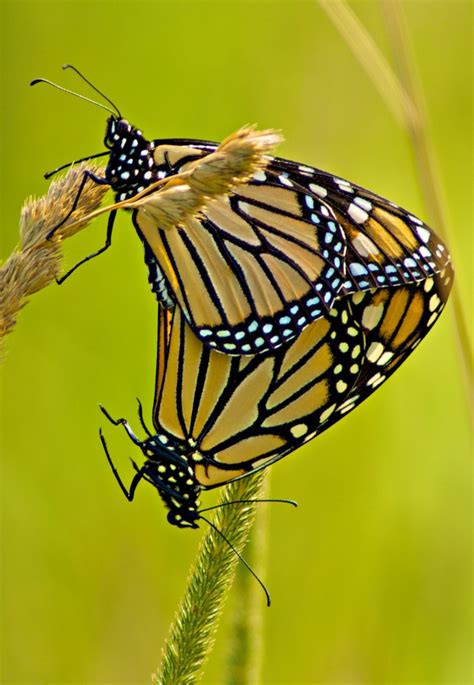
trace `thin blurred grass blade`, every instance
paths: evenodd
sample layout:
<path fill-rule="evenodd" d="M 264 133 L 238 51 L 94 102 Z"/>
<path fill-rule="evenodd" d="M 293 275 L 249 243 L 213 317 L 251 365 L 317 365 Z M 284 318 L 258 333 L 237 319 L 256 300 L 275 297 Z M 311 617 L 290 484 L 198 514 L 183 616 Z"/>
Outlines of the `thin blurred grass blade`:
<path fill-rule="evenodd" d="M 458 253 L 454 236 L 449 224 L 433 147 L 429 135 L 423 103 L 421 86 L 416 80 L 414 61 L 410 54 L 400 6 L 399 0 L 381 0 L 399 72 L 397 76 L 373 39 L 345 0 L 317 0 L 318 4 L 324 10 L 376 87 L 389 109 L 397 120 L 408 131 L 415 155 L 420 186 L 431 223 L 446 241 L 454 255 Z M 454 327 L 463 370 L 462 374 L 470 407 L 473 405 L 474 368 L 471 352 L 472 348 L 463 301 L 459 293 L 459 288 L 454 286 L 451 296 Z"/>
<path fill-rule="evenodd" d="M 446 239 L 451 249 L 457 253 L 455 239 L 447 215 L 447 208 L 435 153 L 428 130 L 425 101 L 421 84 L 419 80 L 416 65 L 409 42 L 406 24 L 399 0 L 380 0 L 395 61 L 400 80 L 415 107 L 417 115 L 412 121 L 407 121 L 408 129 L 415 155 L 419 179 L 426 206 L 432 223 Z M 459 288 L 456 284 L 451 295 L 453 312 L 460 355 L 464 365 L 464 378 L 469 399 L 473 403 L 473 384 L 474 374 L 471 342 L 464 307 Z"/>

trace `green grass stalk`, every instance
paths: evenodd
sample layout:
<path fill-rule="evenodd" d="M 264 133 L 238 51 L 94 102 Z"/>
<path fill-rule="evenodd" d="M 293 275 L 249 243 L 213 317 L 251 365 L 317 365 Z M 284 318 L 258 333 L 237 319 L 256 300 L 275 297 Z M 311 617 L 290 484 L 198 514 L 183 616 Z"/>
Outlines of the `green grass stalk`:
<path fill-rule="evenodd" d="M 231 621 L 227 647 L 227 671 L 224 676 L 223 682 L 227 685 L 257 685 L 262 682 L 261 677 L 264 650 L 263 629 L 265 607 L 261 599 L 261 591 L 250 574 L 243 567 L 238 567 L 234 587 Z M 246 558 L 259 577 L 265 577 L 267 550 L 268 552 L 268 506 L 261 506 L 250 538 L 245 550 Z M 267 478 L 263 485 L 260 495 L 265 498 L 268 492 L 268 484 L 270 473 L 268 472 Z"/>
<path fill-rule="evenodd" d="M 213 648 L 215 636 L 223 606 L 233 582 L 237 565 L 239 561 L 235 553 L 215 530 L 209 529 L 202 539 L 196 560 L 190 574 L 186 590 L 169 631 L 159 669 L 152 679 L 160 685 L 192 685 L 200 680 L 202 668 Z M 216 509 L 212 522 L 232 543 L 237 550 L 241 553 L 248 539 L 255 517 L 255 504 L 236 504 Z M 230 484 L 224 488 L 219 504 L 238 500 L 259 498 L 266 474 L 263 470 L 253 475 Z M 265 607 L 265 596 L 255 580 L 247 570 L 243 569 L 250 577 L 250 581 L 256 585 L 260 593 L 259 601 Z"/>
<path fill-rule="evenodd" d="M 409 41 L 405 22 L 400 2 L 396 0 L 380 0 L 399 78 L 404 89 L 408 94 L 418 114 L 415 118 L 406 122 L 416 162 L 419 181 L 426 206 L 432 223 L 446 239 L 450 247 L 456 252 L 454 236 L 448 219 L 445 199 L 436 157 L 429 131 L 424 97 L 415 62 Z M 451 294 L 452 308 L 457 334 L 456 338 L 464 370 L 463 376 L 471 406 L 473 402 L 474 373 L 471 344 L 463 302 L 459 287 L 455 286 Z"/>
<path fill-rule="evenodd" d="M 390 111 L 408 133 L 414 154 L 421 191 L 431 223 L 446 240 L 455 256 L 458 252 L 453 234 L 450 228 L 433 146 L 429 134 L 421 87 L 416 78 L 414 61 L 410 53 L 399 0 L 381 0 L 397 65 L 398 76 L 392 69 L 378 46 L 345 0 L 317 0 L 374 84 Z M 472 349 L 463 302 L 458 287 L 454 286 L 451 296 L 452 305 L 451 309 L 456 339 L 462 366 L 462 373 L 469 404 L 473 405 L 474 370 L 472 356 Z"/>
<path fill-rule="evenodd" d="M 355 57 L 366 72 L 387 106 L 399 124 L 405 128 L 408 120 L 416 118 L 417 113 L 409 96 L 373 39 L 358 17 L 345 0 L 316 0 L 328 16 L 345 41 Z"/>

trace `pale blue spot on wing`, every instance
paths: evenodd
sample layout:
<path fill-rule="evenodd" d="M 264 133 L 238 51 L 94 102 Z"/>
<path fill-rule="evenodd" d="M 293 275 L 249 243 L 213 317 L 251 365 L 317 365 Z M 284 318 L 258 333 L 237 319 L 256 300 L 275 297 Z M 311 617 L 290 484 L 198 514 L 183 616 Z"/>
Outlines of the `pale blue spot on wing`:
<path fill-rule="evenodd" d="M 351 273 L 355 276 L 359 276 L 364 275 L 368 273 L 366 267 L 359 263 L 353 263 L 351 264 L 350 265 L 350 269 Z"/>

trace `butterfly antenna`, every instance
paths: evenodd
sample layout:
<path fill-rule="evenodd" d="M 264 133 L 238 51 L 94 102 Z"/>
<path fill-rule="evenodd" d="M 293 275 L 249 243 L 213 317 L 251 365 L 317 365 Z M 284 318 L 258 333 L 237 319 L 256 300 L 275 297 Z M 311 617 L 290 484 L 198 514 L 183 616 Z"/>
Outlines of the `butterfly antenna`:
<path fill-rule="evenodd" d="M 100 90 L 93 84 L 74 66 L 70 64 L 66 64 L 61 68 L 66 69 L 71 69 L 84 81 L 96 92 L 104 98 L 115 110 L 120 119 L 122 116 L 118 108 L 110 98 L 109 98 Z"/>
<path fill-rule="evenodd" d="M 247 499 L 245 500 L 240 500 L 227 502 L 210 507 L 206 508 L 200 510 L 199 513 L 213 510 L 230 505 L 252 503 L 283 503 L 298 507 L 298 503 L 296 501 L 288 499 Z"/>
<path fill-rule="evenodd" d="M 116 116 L 116 112 L 111 109 L 103 104 L 97 102 L 85 96 L 79 94 L 69 89 L 63 87 L 49 80 L 41 78 L 39 78 L 31 81 L 29 86 L 33 86 L 39 83 L 45 83 L 61 91 L 79 98 L 103 109 Z"/>
<path fill-rule="evenodd" d="M 44 174 L 44 178 L 48 179 L 59 172 L 65 169 L 70 167 L 72 165 L 78 164 L 84 161 L 89 161 L 89 160 L 105 156 L 110 155 L 110 150 L 108 150 L 103 152 L 94 154 L 62 165 L 52 171 L 48 172 Z"/>
<path fill-rule="evenodd" d="M 269 593 L 266 587 L 263 582 L 253 570 L 248 563 L 229 540 L 222 531 L 217 528 L 211 521 L 204 517 L 200 516 L 200 518 L 206 522 L 213 530 L 221 536 L 221 537 L 232 550 L 236 555 L 241 562 L 247 569 L 257 581 L 265 593 L 267 605 L 269 608 L 271 604 L 271 598 Z"/>

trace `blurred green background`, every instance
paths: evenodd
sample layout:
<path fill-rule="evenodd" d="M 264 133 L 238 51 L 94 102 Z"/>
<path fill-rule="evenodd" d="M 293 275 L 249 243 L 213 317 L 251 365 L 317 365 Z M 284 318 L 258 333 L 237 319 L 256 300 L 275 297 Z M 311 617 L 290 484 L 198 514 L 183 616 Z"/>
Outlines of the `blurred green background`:
<path fill-rule="evenodd" d="M 144 485 L 132 506 L 126 502 L 109 472 L 98 438 L 100 401 L 115 415 L 127 416 L 138 430 L 135 396 L 140 397 L 150 418 L 154 371 L 156 306 L 147 285 L 141 247 L 127 215 L 118 219 L 112 251 L 82 268 L 62 287 L 51 286 L 31 299 L 10 339 L 2 374 L 2 683 L 148 683 L 197 548 L 200 532 L 171 529 L 156 493 Z M 299 510 L 270 507 L 269 557 L 264 576 L 273 596 L 273 607 L 265 613 L 265 659 L 262 682 L 268 685 L 422 684 L 464 684 L 470 682 L 470 634 L 472 514 L 468 414 L 450 310 L 446 312 L 428 337 L 390 382 L 337 426 L 272 468 L 271 494 L 299 500 Z M 87 87 L 60 66 L 71 61 L 116 102 L 124 114 L 150 137 L 190 137 L 219 140 L 246 122 L 283 129 L 286 139 L 279 154 L 324 168 L 366 186 L 426 217 L 409 142 L 328 18 L 314 1 L 44 1 L 2 0 L 2 254 L 5 258 L 16 245 L 19 210 L 26 196 L 47 191 L 41 174 L 67 161 L 102 149 L 105 112 L 46 87 L 28 88 L 28 81 L 41 75 L 89 95 Z M 455 239 L 452 247 L 459 290 L 469 308 L 472 226 L 471 160 L 472 138 L 471 3 L 424 1 L 403 4 L 420 73 Z M 102 244 L 106 220 L 101 219 L 65 246 L 69 265 Z M 127 456 L 139 457 L 122 433 L 105 424 L 110 447 L 125 479 L 133 475 Z M 387 38 L 378 2 L 351 4 L 382 47 L 387 49 Z M 203 682 L 221 684 L 229 615 L 225 616 Z"/>

